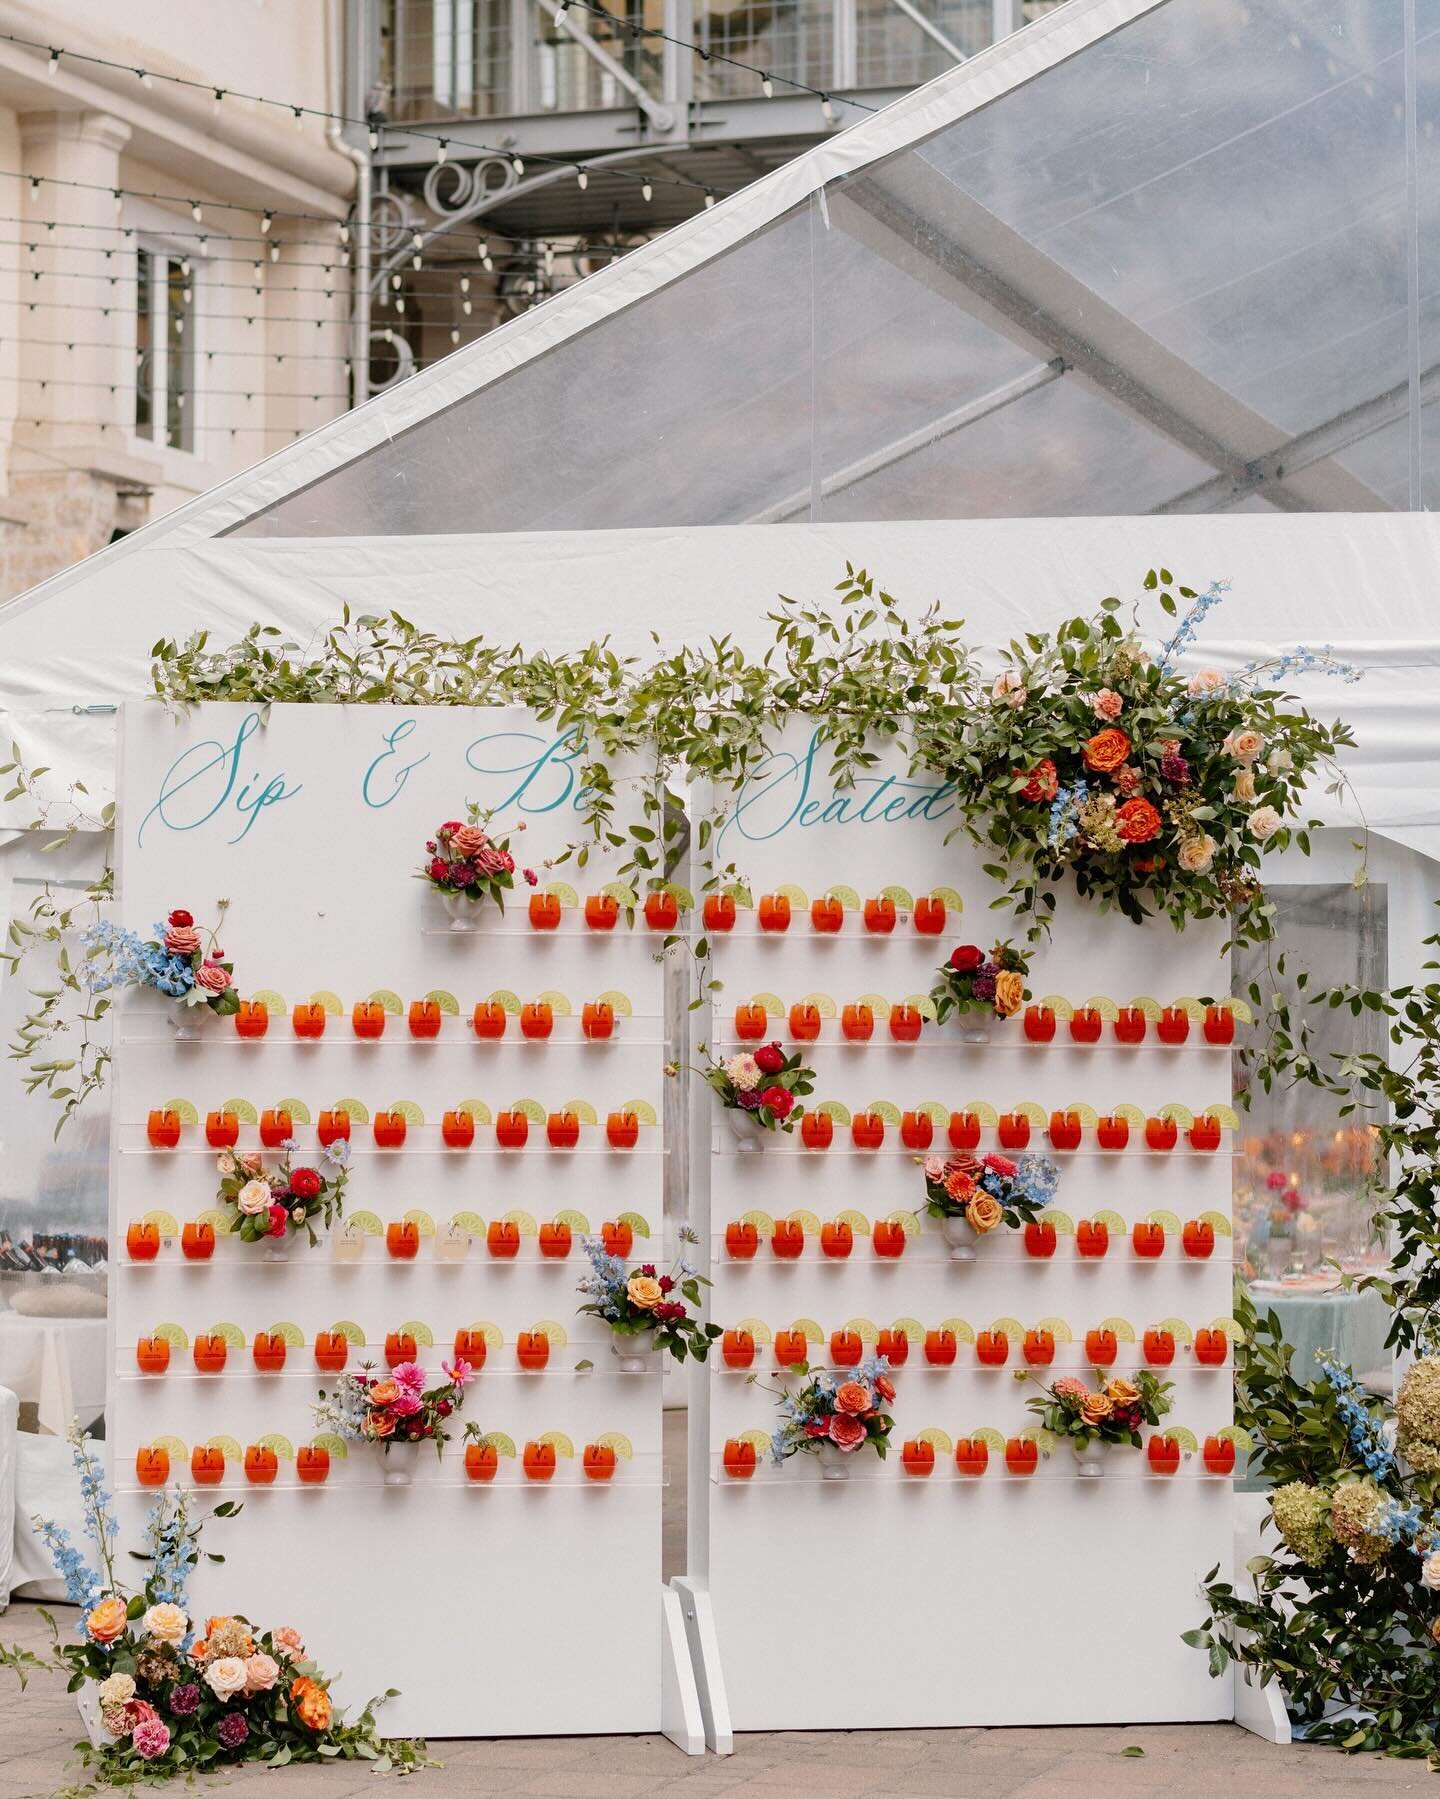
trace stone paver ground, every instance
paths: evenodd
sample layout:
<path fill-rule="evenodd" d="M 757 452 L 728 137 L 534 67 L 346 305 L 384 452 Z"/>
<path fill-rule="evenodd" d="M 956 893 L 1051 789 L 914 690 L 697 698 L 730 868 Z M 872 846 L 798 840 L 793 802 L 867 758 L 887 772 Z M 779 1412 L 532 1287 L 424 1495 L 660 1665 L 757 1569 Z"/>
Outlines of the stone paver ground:
<path fill-rule="evenodd" d="M 445 1767 L 422 1775 L 415 1799 L 441 1790 L 450 1799 L 509 1799 L 514 1794 L 576 1799 L 680 1793 L 687 1799 L 744 1793 L 763 1799 L 825 1795 L 827 1799 L 1118 1799 L 1124 1796 L 1175 1795 L 1179 1799 L 1336 1799 L 1340 1796 L 1433 1790 L 1424 1764 L 1349 1757 L 1321 1748 L 1276 1748 L 1228 1725 L 761 1734 L 742 1736 L 732 1757 L 687 1758 L 661 1737 L 468 1740 L 435 1744 L 432 1751 Z M 74 1704 L 58 1675 L 33 1678 L 24 1695 L 0 1672 L 0 1799 L 47 1794 L 78 1779 L 68 1753 L 79 1732 Z M 230 1791 L 263 1782 L 283 1782 L 283 1799 L 350 1799 L 376 1792 L 375 1777 L 350 1764 L 266 1773 L 257 1770 L 218 1777 L 214 1784 Z M 48 1637 L 33 1605 L 17 1604 L 0 1617 L 0 1640 L 41 1648 Z M 1143 1760 L 1121 1754 L 1128 1744 L 1145 1748 Z"/>

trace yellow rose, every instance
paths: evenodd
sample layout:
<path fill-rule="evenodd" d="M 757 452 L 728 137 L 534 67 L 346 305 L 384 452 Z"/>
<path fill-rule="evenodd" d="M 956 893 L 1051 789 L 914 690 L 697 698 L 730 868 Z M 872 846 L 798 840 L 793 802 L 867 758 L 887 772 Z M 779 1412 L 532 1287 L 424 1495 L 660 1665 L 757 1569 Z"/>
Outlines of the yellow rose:
<path fill-rule="evenodd" d="M 642 1275 L 635 1275 L 628 1281 L 626 1290 L 631 1303 L 641 1310 L 652 1310 L 659 1304 L 663 1296 L 658 1280 L 653 1277 Z"/>
<path fill-rule="evenodd" d="M 86 1620 L 86 1629 L 93 1642 L 107 1646 L 122 1634 L 127 1621 L 127 1608 L 124 1600 L 114 1595 L 110 1595 L 101 1600 L 88 1614 Z"/>
<path fill-rule="evenodd" d="M 975 1194 L 968 1204 L 965 1218 L 976 1234 L 985 1234 L 997 1227 L 1002 1221 L 1002 1208 L 994 1197 L 982 1191 Z"/>
<path fill-rule="evenodd" d="M 1105 1394 L 1115 1406 L 1130 1406 L 1139 1399 L 1139 1392 L 1137 1388 L 1122 1377 L 1115 1377 L 1108 1382 L 1105 1388 Z"/>
<path fill-rule="evenodd" d="M 1002 970 L 995 977 L 995 1010 L 1002 1016 L 1009 1016 L 1018 1010 L 1023 1001 L 1024 987 L 1024 976 L 1015 970 Z"/>
<path fill-rule="evenodd" d="M 1092 1425 L 1098 1425 L 1110 1417 L 1114 1408 L 1112 1400 L 1104 1393 L 1087 1393 L 1081 1405 L 1081 1413 L 1085 1422 Z"/>
<path fill-rule="evenodd" d="M 1235 799 L 1243 803 L 1253 803 L 1257 797 L 1256 780 L 1253 770 L 1244 767 L 1235 775 L 1234 788 Z"/>

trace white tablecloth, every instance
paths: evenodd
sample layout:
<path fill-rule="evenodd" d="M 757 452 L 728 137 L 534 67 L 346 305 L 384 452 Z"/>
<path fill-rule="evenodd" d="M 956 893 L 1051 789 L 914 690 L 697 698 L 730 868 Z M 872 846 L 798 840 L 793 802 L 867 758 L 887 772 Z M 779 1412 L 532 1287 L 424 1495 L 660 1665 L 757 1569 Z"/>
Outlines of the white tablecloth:
<path fill-rule="evenodd" d="M 76 1319 L 36 1317 L 0 1310 L 0 1385 L 14 1390 L 21 1403 L 36 1403 L 40 1430 L 62 1436 L 77 1413 L 86 1424 L 104 1409 L 106 1390 L 107 1325 L 105 1318 Z"/>

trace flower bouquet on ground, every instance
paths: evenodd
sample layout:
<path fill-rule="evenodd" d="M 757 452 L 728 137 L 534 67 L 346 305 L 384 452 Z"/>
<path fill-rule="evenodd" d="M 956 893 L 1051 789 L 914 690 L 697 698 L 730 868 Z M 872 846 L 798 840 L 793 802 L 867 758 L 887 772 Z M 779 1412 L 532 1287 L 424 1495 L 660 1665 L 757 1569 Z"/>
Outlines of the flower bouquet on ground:
<path fill-rule="evenodd" d="M 314 1224 L 319 1220 L 327 1231 L 342 1214 L 350 1150 L 348 1140 L 338 1139 L 325 1147 L 321 1157 L 326 1169 L 293 1165 L 292 1156 L 298 1145 L 292 1140 L 283 1145 L 279 1166 L 267 1170 L 261 1152 L 222 1151 L 217 1157 L 218 1199 L 230 1222 L 229 1231 L 247 1243 L 284 1239 L 288 1234 L 305 1231 L 313 1248 L 318 1242 Z"/>
<path fill-rule="evenodd" d="M 466 1387 L 473 1378 L 473 1366 L 464 1360 L 441 1364 L 445 1381 L 433 1387 L 426 1387 L 426 1372 L 417 1362 L 402 1363 L 386 1374 L 376 1373 L 372 1364 L 364 1364 L 357 1372 L 340 1374 L 332 1392 L 320 1391 L 319 1402 L 311 1406 L 317 1425 L 347 1441 L 379 1444 L 387 1456 L 393 1446 L 433 1444 L 439 1459 L 450 1436 L 448 1421 L 463 1408 Z M 409 1484 L 410 1469 L 398 1466 L 385 1472 L 386 1485 Z"/>
<path fill-rule="evenodd" d="M 1039 935 L 1055 904 L 1051 884 L 1073 875 L 1078 892 L 1139 922 L 1158 910 L 1179 929 L 1191 919 L 1233 914 L 1251 939 L 1271 934 L 1258 880 L 1262 854 L 1295 840 L 1309 848 L 1297 815 L 1308 775 L 1323 764 L 1340 791 L 1345 781 L 1333 768 L 1333 755 L 1354 740 L 1341 724 L 1324 727 L 1279 686 L 1288 675 L 1316 671 L 1359 679 L 1328 650 L 1297 649 L 1227 673 L 1215 668 L 1178 669 L 1208 613 L 1223 599 L 1228 583 L 1214 582 L 1204 594 L 1178 585 L 1164 569 L 1150 572 L 1144 585 L 1172 617 L 1187 607 L 1168 640 L 1153 651 L 1140 641 L 1138 615 L 1122 624 L 1118 599 L 1106 599 L 1096 616 L 1072 618 L 1010 650 L 986 705 L 963 735 L 964 761 L 949 769 L 970 837 L 988 854 L 1016 912 L 1038 920 L 1030 934 Z"/>
<path fill-rule="evenodd" d="M 699 1072 L 721 1099 L 727 1122 L 742 1150 L 759 1148 L 763 1141 L 762 1132 L 792 1132 L 805 1110 L 797 1101 L 813 1092 L 814 1071 L 804 1065 L 800 1052 L 787 1056 L 779 1042 L 770 1042 L 752 1052 L 742 1051 L 720 1062 L 709 1059 Z"/>
<path fill-rule="evenodd" d="M 644 1264 L 632 1273 L 623 1259 L 608 1253 L 599 1238 L 581 1238 L 593 1272 L 579 1281 L 577 1290 L 589 1297 L 578 1313 L 598 1317 L 612 1331 L 612 1351 L 624 1372 L 637 1372 L 654 1365 L 651 1357 L 665 1350 L 679 1363 L 688 1355 L 703 1363 L 712 1342 L 722 1334 L 721 1326 L 700 1321 L 701 1287 L 712 1285 L 684 1255 L 677 1257 L 668 1274 L 659 1275 L 654 1264 Z M 681 1229 L 681 1243 L 692 1244 L 697 1240 L 691 1230 Z"/>
<path fill-rule="evenodd" d="M 1170 1409 L 1172 1385 L 1144 1369 L 1137 1371 L 1134 1382 L 1117 1375 L 1103 1381 L 1098 1368 L 1094 1390 L 1075 1377 L 1064 1376 L 1048 1384 L 1033 1375 L 1026 1376 L 1042 1389 L 1043 1397 L 1028 1401 L 1029 1409 L 1037 1413 L 1044 1429 L 1055 1437 L 1068 1438 L 1075 1453 L 1078 1474 L 1094 1477 L 1103 1474 L 1102 1445 L 1141 1446 L 1140 1424 L 1155 1426 Z"/>
<path fill-rule="evenodd" d="M 187 1583 L 201 1556 L 202 1519 L 191 1517 L 189 1496 L 179 1489 L 163 1491 L 148 1518 L 146 1550 L 134 1554 L 149 1570 L 141 1590 L 131 1593 L 116 1578 L 116 1522 L 90 1445 L 76 1428 L 70 1435 L 80 1476 L 86 1525 L 97 1565 L 93 1567 L 62 1527 L 38 1517 L 33 1522 L 65 1583 L 67 1600 L 80 1609 L 79 1642 L 62 1643 L 52 1619 L 53 1647 L 46 1655 L 0 1647 L 0 1665 L 11 1666 L 24 1686 L 30 1672 L 59 1669 L 94 1721 L 92 1742 L 79 1745 L 84 1763 L 101 1783 L 136 1785 L 252 1761 L 276 1768 L 287 1763 L 363 1759 L 378 1768 L 427 1766 L 423 1742 L 377 1738 L 373 1699 L 351 1724 L 331 1705 L 327 1679 L 308 1655 L 300 1631 L 288 1626 L 262 1630 L 240 1616 L 214 1616 L 200 1628 L 187 1611 Z M 212 1510 L 216 1517 L 232 1516 L 241 1506 L 225 1501 Z"/>
<path fill-rule="evenodd" d="M 506 837 L 494 836 L 488 828 L 491 814 L 470 803 L 465 821 L 451 820 L 442 824 L 425 846 L 428 858 L 416 877 L 425 881 L 458 912 L 489 898 L 503 911 L 506 893 L 513 890 L 517 865 Z M 527 884 L 536 886 L 538 878 L 533 868 L 519 870 Z M 514 829 L 525 830 L 523 821 Z"/>
<path fill-rule="evenodd" d="M 925 1211 L 938 1220 L 952 1260 L 971 1260 L 974 1256 L 974 1239 L 1003 1226 L 1013 1230 L 1036 1222 L 1039 1212 L 1053 1202 L 1059 1178 L 1058 1166 L 1046 1157 L 1029 1155 L 1013 1160 L 995 1153 L 979 1157 L 964 1151 L 946 1157 L 926 1156 L 922 1163 L 927 1195 Z"/>
<path fill-rule="evenodd" d="M 996 944 L 988 956 L 976 945 L 958 945 L 938 972 L 940 978 L 931 991 L 937 1022 L 943 1023 L 950 1015 L 978 1015 L 977 1025 L 982 1026 L 994 1018 L 1005 1019 L 1017 1012 L 1025 999 L 1029 957 L 1006 942 Z"/>
<path fill-rule="evenodd" d="M 771 1453 L 777 1464 L 800 1452 L 819 1456 L 826 1479 L 844 1475 L 849 1457 L 868 1447 L 883 1460 L 895 1419 L 882 1408 L 896 1397 L 887 1357 L 870 1354 L 840 1381 L 828 1372 L 799 1367 L 809 1377 L 798 1390 L 778 1389 L 782 1422 L 772 1439 Z"/>
<path fill-rule="evenodd" d="M 233 983 L 233 965 L 218 946 L 216 932 L 198 927 L 188 909 L 173 909 L 163 924 L 155 924 L 153 939 L 141 939 L 136 933 L 102 920 L 85 932 L 87 985 L 96 993 L 127 986 L 150 987 L 189 1010 L 204 1006 L 217 1016 L 229 1016 L 239 1011 L 240 997 Z M 217 907 L 222 919 L 228 902 L 221 901 Z"/>

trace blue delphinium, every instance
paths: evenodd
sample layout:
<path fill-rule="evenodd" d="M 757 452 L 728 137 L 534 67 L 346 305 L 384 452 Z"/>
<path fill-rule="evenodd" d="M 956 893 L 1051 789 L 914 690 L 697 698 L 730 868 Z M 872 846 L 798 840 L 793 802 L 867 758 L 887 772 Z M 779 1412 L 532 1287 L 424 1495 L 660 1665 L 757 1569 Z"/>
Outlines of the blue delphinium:
<path fill-rule="evenodd" d="M 1162 648 L 1157 664 L 1160 675 L 1165 676 L 1172 674 L 1180 657 L 1194 640 L 1198 628 L 1210 610 L 1221 601 L 1231 585 L 1229 581 L 1213 581 L 1207 591 L 1197 596 L 1172 637 Z"/>
<path fill-rule="evenodd" d="M 627 1264 L 622 1258 L 607 1253 L 600 1238 L 584 1235 L 580 1241 L 591 1263 L 592 1273 L 577 1282 L 577 1288 L 599 1307 L 601 1316 L 612 1319 L 619 1319 L 624 1313 L 623 1301 L 628 1277 Z"/>
<path fill-rule="evenodd" d="M 1352 1449 L 1368 1471 L 1377 1477 L 1392 1473 L 1396 1467 L 1396 1458 L 1385 1442 L 1380 1428 L 1362 1397 L 1352 1374 L 1327 1356 L 1318 1356 L 1322 1374 L 1335 1396 L 1337 1411 L 1346 1427 Z"/>
<path fill-rule="evenodd" d="M 35 1532 L 44 1545 L 58 1574 L 65 1583 L 67 1603 L 78 1607 L 80 1614 L 76 1624 L 77 1631 L 83 1634 L 85 1614 L 102 1598 L 103 1590 L 99 1577 L 73 1542 L 68 1531 L 53 1521 L 36 1516 L 32 1521 Z"/>
<path fill-rule="evenodd" d="M 95 993 L 127 985 L 149 986 L 170 997 L 181 998 L 195 986 L 195 974 L 189 957 L 167 952 L 162 945 L 166 927 L 158 923 L 154 928 L 158 942 L 142 941 L 135 932 L 102 920 L 85 932 L 87 955 L 87 983 Z"/>

